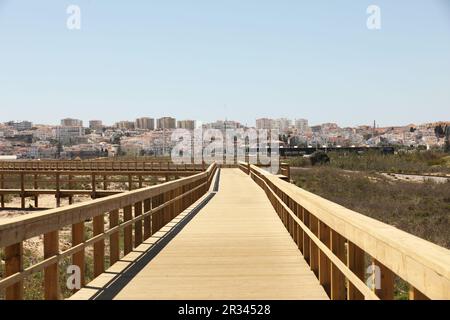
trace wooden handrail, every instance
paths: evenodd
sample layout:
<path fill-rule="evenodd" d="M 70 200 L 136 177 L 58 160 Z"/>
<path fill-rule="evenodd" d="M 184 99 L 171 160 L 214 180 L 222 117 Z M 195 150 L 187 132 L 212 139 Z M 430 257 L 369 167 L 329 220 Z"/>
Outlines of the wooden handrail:
<path fill-rule="evenodd" d="M 44 295 L 46 299 L 56 299 L 60 297 L 58 285 L 58 262 L 65 257 L 73 256 L 73 263 L 79 265 L 84 280 L 84 251 L 87 246 L 94 245 L 94 274 L 98 275 L 104 271 L 105 250 L 104 245 L 105 239 L 110 238 L 110 249 L 111 263 L 117 262 L 119 254 L 118 235 L 119 230 L 123 230 L 124 236 L 124 254 L 126 254 L 160 229 L 207 192 L 212 182 L 217 166 L 213 163 L 206 171 L 181 179 L 104 198 L 60 208 L 9 219 L 4 222 L 0 223 L 0 248 L 5 248 L 5 257 L 6 273 L 4 278 L 0 280 L 0 290 L 5 289 L 7 299 L 23 299 L 23 282 L 24 278 L 36 272 L 44 270 Z M 23 241 L 44 234 L 44 260 L 23 270 L 23 256 L 22 251 Z M 72 226 L 72 239 L 79 238 L 84 239 L 84 223 L 90 219 L 94 219 L 94 235 L 90 239 L 72 242 L 72 247 L 62 252 L 59 251 L 58 233 L 63 227 Z M 104 217 L 108 217 L 110 221 L 110 229 L 104 230 Z M 117 217 L 118 211 L 123 209 L 123 222 L 118 222 Z M 133 228 L 135 236 L 133 241 Z"/>
<path fill-rule="evenodd" d="M 320 279 L 331 298 L 375 298 L 361 284 L 361 265 L 364 266 L 364 253 L 370 256 L 381 272 L 381 288 L 373 290 L 379 299 L 393 299 L 395 274 L 409 283 L 415 298 L 450 299 L 450 250 L 436 245 L 386 224 L 348 209 L 295 186 L 253 165 L 240 163 L 239 167 L 247 173 L 250 166 L 250 176 L 263 188 L 289 231 L 307 260 Z M 344 285 L 343 279 L 347 279 L 347 297 L 343 297 L 342 288 L 336 288 L 337 284 Z M 359 270 L 354 269 L 355 262 L 352 251 L 357 252 Z M 334 246 L 338 239 L 342 245 L 341 249 Z M 363 295 L 354 294 L 354 289 Z"/>
<path fill-rule="evenodd" d="M 174 171 L 180 170 L 180 168 L 184 168 L 184 165 L 171 164 L 169 161 L 129 160 L 66 160 L 62 161 L 58 160 L 16 160 L 12 161 L 0 161 L 0 170 L 9 171 L 23 170 L 28 171 L 34 171 L 38 170 L 45 171 L 105 171 L 148 171 L 147 168 L 151 168 L 151 171 L 171 169 Z M 193 165 L 191 171 L 204 171 L 203 165 Z"/>

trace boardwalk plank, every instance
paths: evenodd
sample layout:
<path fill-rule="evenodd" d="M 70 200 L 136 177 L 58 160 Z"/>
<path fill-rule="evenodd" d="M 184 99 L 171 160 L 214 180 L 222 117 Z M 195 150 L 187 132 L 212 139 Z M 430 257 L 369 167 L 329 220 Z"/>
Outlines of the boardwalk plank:
<path fill-rule="evenodd" d="M 263 191 L 247 176 L 238 169 L 222 169 L 219 191 L 212 199 L 157 256 L 146 265 L 117 295 L 115 299 L 327 299 L 327 295 L 303 258 L 296 245 L 284 227 Z"/>

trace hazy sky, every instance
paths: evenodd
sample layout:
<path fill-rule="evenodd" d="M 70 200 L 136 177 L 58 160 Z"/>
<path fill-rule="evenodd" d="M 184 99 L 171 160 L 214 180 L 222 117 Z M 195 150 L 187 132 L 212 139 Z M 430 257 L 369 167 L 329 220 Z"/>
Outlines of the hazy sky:
<path fill-rule="evenodd" d="M 337 122 L 341 125 L 371 124 L 375 119 L 381 125 L 407 124 L 450 119 L 450 6 L 447 0 L 342 0 L 338 1 L 260 0 L 164 0 L 157 1 L 62 0 L 0 0 L 0 121 L 29 119 L 36 123 L 58 123 L 61 118 L 101 119 L 108 123 L 144 116 L 158 117 L 168 115 L 205 121 L 228 118 L 252 125 L 257 117 L 307 118 L 312 123 Z M 71 31 L 66 28 L 67 8 L 71 3 L 81 7 L 81 31 Z M 381 31 L 372 31 L 366 28 L 367 8 L 371 3 L 381 7 Z"/>

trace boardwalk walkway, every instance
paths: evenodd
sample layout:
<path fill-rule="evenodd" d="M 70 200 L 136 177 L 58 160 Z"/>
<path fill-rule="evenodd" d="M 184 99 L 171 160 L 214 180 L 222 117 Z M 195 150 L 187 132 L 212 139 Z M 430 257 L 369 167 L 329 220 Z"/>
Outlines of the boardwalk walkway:
<path fill-rule="evenodd" d="M 262 190 L 247 176 L 238 169 L 221 169 L 219 192 L 210 201 L 159 254 L 146 265 L 117 295 L 115 299 L 327 299 L 326 294 L 282 224 Z"/>

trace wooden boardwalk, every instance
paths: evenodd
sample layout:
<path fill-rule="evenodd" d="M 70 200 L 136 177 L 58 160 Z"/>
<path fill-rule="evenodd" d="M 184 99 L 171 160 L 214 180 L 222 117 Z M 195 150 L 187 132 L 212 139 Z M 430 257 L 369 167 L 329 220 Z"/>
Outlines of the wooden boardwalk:
<path fill-rule="evenodd" d="M 305 261 L 262 190 L 246 175 L 238 169 L 221 169 L 219 191 L 210 201 L 158 255 L 154 258 L 116 295 L 114 299 L 327 299 L 327 295 Z"/>

